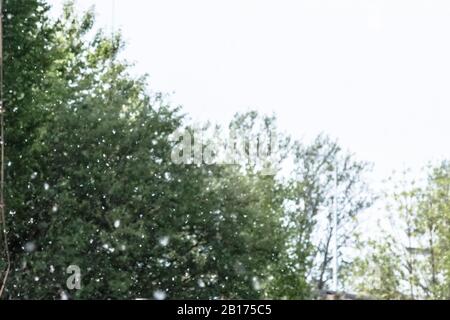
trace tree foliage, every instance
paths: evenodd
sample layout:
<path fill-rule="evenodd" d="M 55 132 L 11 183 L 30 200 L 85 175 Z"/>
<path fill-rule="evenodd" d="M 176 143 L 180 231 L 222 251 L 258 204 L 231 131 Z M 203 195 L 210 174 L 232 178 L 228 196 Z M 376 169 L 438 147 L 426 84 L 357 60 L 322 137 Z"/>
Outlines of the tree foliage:
<path fill-rule="evenodd" d="M 380 298 L 413 299 L 448 299 L 450 283 L 449 278 L 449 234 L 448 230 L 450 185 L 450 165 L 445 161 L 438 165 L 429 167 L 427 180 L 420 184 L 415 181 L 408 181 L 406 172 L 400 184 L 389 196 L 391 201 L 389 221 L 391 226 L 383 228 L 383 237 L 368 241 L 363 241 L 359 244 L 366 249 L 360 250 L 366 254 L 361 256 L 355 264 L 354 273 L 350 278 L 359 290 Z"/>
<path fill-rule="evenodd" d="M 94 16 L 91 11 L 78 16 L 72 3 L 67 3 L 60 18 L 55 21 L 49 19 L 48 6 L 41 0 L 5 0 L 5 83 L 7 114 L 7 181 L 8 235 L 13 267 L 6 294 L 7 298 L 57 299 L 63 297 L 86 299 L 181 298 L 207 299 L 216 298 L 312 298 L 314 289 L 326 289 L 330 275 L 331 210 L 336 202 L 341 232 L 338 248 L 348 247 L 352 240 L 350 235 L 359 213 L 371 204 L 364 180 L 367 164 L 356 161 L 352 155 L 344 152 L 337 143 L 323 136 L 309 144 L 293 140 L 276 128 L 276 117 L 266 117 L 253 112 L 238 114 L 229 125 L 239 136 L 263 145 L 263 135 L 277 134 L 278 140 L 271 174 L 260 174 L 267 164 L 222 165 L 192 163 L 174 164 L 170 157 L 178 142 L 170 138 L 178 130 L 190 130 L 189 125 L 179 109 L 168 105 L 161 94 L 148 92 L 146 78 L 131 77 L 128 63 L 117 58 L 123 43 L 119 34 L 112 38 L 94 29 Z M 81 290 L 69 290 L 66 285 L 68 266 L 78 266 L 82 272 Z M 248 156 L 251 152 L 250 144 L 243 144 L 243 153 Z M 292 170 L 286 175 L 282 170 L 290 161 Z M 206 148 L 208 142 L 202 141 L 199 146 Z M 207 136 L 208 124 L 202 129 Z"/>

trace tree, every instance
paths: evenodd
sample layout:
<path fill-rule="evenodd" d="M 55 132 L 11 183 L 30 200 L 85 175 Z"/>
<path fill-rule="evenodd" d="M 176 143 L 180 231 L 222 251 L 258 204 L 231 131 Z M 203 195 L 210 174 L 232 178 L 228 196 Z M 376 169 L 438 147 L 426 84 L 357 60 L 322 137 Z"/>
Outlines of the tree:
<path fill-rule="evenodd" d="M 402 258 L 398 250 L 395 240 L 387 236 L 382 242 L 371 240 L 365 241 L 360 243 L 358 249 L 365 252 L 364 258 L 357 257 L 352 266 L 350 278 L 353 286 L 361 296 L 366 296 L 372 299 L 383 299 L 388 300 L 405 299 L 406 297 L 402 292 L 402 281 L 405 277 L 404 271 L 401 267 Z"/>
<path fill-rule="evenodd" d="M 326 288 L 330 270 L 331 208 L 336 199 L 341 234 L 338 245 L 341 250 L 349 245 L 357 214 L 371 203 L 363 178 L 368 165 L 357 161 L 328 138 L 320 137 L 310 145 L 294 141 L 277 128 L 275 118 L 251 112 L 236 115 L 227 128 L 234 134 L 226 139 L 228 152 L 237 154 L 236 163 L 229 165 L 191 161 L 176 164 L 171 157 L 183 142 L 173 138 L 175 132 L 193 133 L 180 109 L 169 105 L 162 94 L 149 92 L 146 77 L 130 77 L 128 63 L 117 58 L 123 44 L 119 33 L 112 38 L 100 31 L 94 32 L 94 16 L 91 11 L 78 16 L 71 1 L 66 4 L 61 18 L 55 21 L 48 20 L 48 6 L 37 0 L 9 1 L 5 1 L 5 66 L 5 93 L 10 112 L 7 119 L 8 137 L 7 151 L 8 171 L 7 182 L 8 226 L 13 268 L 6 292 L 8 298 L 97 298 L 209 299 L 214 298 L 310 298 L 312 286 Z M 217 133 L 225 129 L 204 124 L 200 131 L 206 139 L 191 139 L 189 148 L 220 156 L 220 152 L 209 148 Z M 67 287 L 68 270 L 81 270 L 81 287 L 75 291 Z M 288 175 L 283 170 L 290 161 L 293 169 Z"/>
<path fill-rule="evenodd" d="M 43 42 L 49 51 L 48 65 L 41 71 L 43 91 L 29 93 L 38 114 L 30 119 L 45 119 L 29 127 L 27 134 L 34 137 L 21 149 L 15 141 L 9 154 L 23 160 L 25 168 L 14 166 L 9 171 L 15 185 L 9 192 L 11 213 L 10 238 L 14 269 L 7 290 L 8 296 L 18 298 L 54 298 L 70 296 L 74 298 L 218 298 L 257 298 L 263 295 L 262 284 L 267 273 L 267 262 L 276 259 L 279 248 L 276 240 L 279 221 L 271 206 L 277 204 L 267 196 L 260 198 L 262 189 L 267 195 L 274 191 L 274 180 L 261 180 L 244 174 L 235 168 L 216 166 L 176 165 L 169 160 L 175 144 L 170 138 L 171 134 L 182 127 L 182 119 L 177 110 L 166 105 L 161 95 L 147 95 L 145 78 L 134 79 L 127 74 L 127 64 L 116 59 L 121 45 L 120 36 L 111 39 L 98 32 L 90 41 L 87 36 L 94 22 L 92 13 L 88 12 L 79 19 L 70 3 L 65 6 L 63 17 L 52 25 L 47 24 L 48 36 Z M 70 292 L 66 289 L 67 267 L 78 266 L 82 272 L 81 290 Z M 43 24 L 32 24 L 33 34 L 38 33 Z M 17 123 L 22 123 L 24 114 L 17 114 Z M 45 9 L 41 18 L 46 21 Z M 273 231 L 275 237 L 267 237 Z M 10 123 L 12 129 L 18 124 Z"/>
<path fill-rule="evenodd" d="M 42 104 L 47 86 L 43 76 L 50 66 L 53 54 L 52 48 L 47 45 L 52 35 L 50 24 L 46 15 L 48 8 L 42 1 L 16 1 L 4 0 L 2 10 L 3 18 L 3 54 L 4 80 L 3 84 L 5 116 L 6 124 L 5 162 L 7 175 L 5 192 L 7 216 L 7 223 L 10 230 L 14 230 L 16 223 L 14 219 L 16 213 L 26 208 L 25 204 L 30 197 L 30 190 L 25 187 L 30 173 L 30 167 L 35 166 L 35 158 L 30 155 L 34 152 L 31 147 L 37 138 L 39 125 L 47 120 L 49 113 Z M 14 247 L 16 232 L 10 232 L 9 237 Z"/>
<path fill-rule="evenodd" d="M 332 241 L 334 231 L 333 216 L 334 207 L 337 211 L 339 232 L 337 245 L 340 259 L 343 266 L 349 262 L 344 254 L 344 249 L 352 243 L 357 225 L 357 215 L 372 204 L 372 198 L 364 179 L 364 175 L 369 169 L 368 164 L 354 160 L 352 155 L 343 152 L 339 145 L 326 137 L 320 136 L 310 145 L 297 144 L 295 153 L 293 178 L 290 182 L 292 205 L 292 212 L 290 212 L 290 221 L 294 228 L 297 238 L 297 249 L 304 253 L 313 250 L 313 254 L 309 261 L 308 276 L 313 279 L 318 290 L 325 289 L 332 273 L 331 262 L 333 258 Z M 336 207 L 333 206 L 336 200 Z"/>
<path fill-rule="evenodd" d="M 449 254 L 448 247 L 448 230 L 446 223 L 448 216 L 448 199 L 450 187 L 449 168 L 447 161 L 437 166 L 430 166 L 428 170 L 428 180 L 421 184 L 408 178 L 410 171 L 404 172 L 399 184 L 389 196 L 391 200 L 389 221 L 392 228 L 386 230 L 379 239 L 361 242 L 360 246 L 362 254 L 354 268 L 354 272 L 350 277 L 354 283 L 358 283 L 357 288 L 373 295 L 377 298 L 398 299 L 446 299 L 448 295 L 447 263 Z"/>

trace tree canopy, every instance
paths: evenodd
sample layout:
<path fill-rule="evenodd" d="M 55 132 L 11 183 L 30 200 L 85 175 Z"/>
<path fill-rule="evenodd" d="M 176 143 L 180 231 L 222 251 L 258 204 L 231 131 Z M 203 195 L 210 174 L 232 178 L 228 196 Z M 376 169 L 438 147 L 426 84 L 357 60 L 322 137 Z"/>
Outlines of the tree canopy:
<path fill-rule="evenodd" d="M 392 210 L 403 234 L 400 242 L 391 234 L 380 240 L 357 237 L 358 216 L 375 201 L 365 176 L 372 166 L 344 150 L 333 138 L 322 135 L 311 142 L 300 141 L 278 129 L 276 118 L 252 111 L 237 114 L 229 124 L 215 125 L 206 122 L 196 126 L 190 122 L 181 108 L 170 106 L 163 94 L 150 91 L 146 77 L 133 77 L 127 62 L 118 57 L 124 45 L 119 33 L 113 37 L 96 28 L 93 12 L 77 13 L 72 2 L 67 2 L 59 19 L 49 19 L 49 6 L 42 0 L 4 0 L 4 98 L 6 110 L 6 226 L 13 267 L 3 297 L 14 299 L 134 299 L 138 298 L 171 299 L 301 299 L 316 298 L 319 291 L 330 288 L 332 275 L 332 237 L 334 233 L 333 213 L 336 209 L 338 229 L 337 244 L 341 266 L 342 287 L 381 298 L 448 298 L 450 268 L 448 223 L 450 215 L 449 203 L 450 167 L 446 162 L 431 171 L 427 187 L 403 189 L 394 194 Z M 172 138 L 175 132 L 195 133 L 191 136 L 192 155 L 209 152 L 211 156 L 221 156 L 220 151 L 209 150 L 211 141 L 227 130 L 235 134 L 224 149 L 241 152 L 237 163 L 225 165 L 194 161 L 174 163 L 171 157 L 182 141 Z M 80 288 L 67 288 L 70 266 L 77 266 L 82 274 Z M 265 147 L 271 161 L 251 162 L 254 147 Z M 361 252 L 358 258 L 345 253 L 349 250 Z M 267 145 L 266 137 L 276 137 L 276 143 Z"/>

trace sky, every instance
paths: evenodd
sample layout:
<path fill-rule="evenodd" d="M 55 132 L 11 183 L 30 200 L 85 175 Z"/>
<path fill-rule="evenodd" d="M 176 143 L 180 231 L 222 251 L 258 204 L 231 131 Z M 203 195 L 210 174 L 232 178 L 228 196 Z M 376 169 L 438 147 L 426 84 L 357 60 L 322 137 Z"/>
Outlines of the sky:
<path fill-rule="evenodd" d="M 123 56 L 136 64 L 133 72 L 140 74 L 149 73 L 150 89 L 172 94 L 171 101 L 184 107 L 194 120 L 228 121 L 235 112 L 252 109 L 277 114 L 280 127 L 297 138 L 308 140 L 323 132 L 335 138 L 359 159 L 374 163 L 374 177 L 378 180 L 386 178 L 391 172 L 408 166 L 417 170 L 428 162 L 450 157 L 450 106 L 450 1 L 440 0 L 188 0 L 77 0 L 77 8 L 84 10 L 95 4 L 99 26 L 109 30 L 121 30 L 127 44 Z M 49 0 L 57 13 L 63 0 Z"/>

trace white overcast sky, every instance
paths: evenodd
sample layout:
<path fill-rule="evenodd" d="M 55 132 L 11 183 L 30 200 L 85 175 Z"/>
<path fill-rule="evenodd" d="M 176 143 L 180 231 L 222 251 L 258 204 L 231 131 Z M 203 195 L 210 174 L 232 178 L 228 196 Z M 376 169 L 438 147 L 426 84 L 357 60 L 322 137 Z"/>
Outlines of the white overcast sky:
<path fill-rule="evenodd" d="M 299 138 L 309 138 L 321 132 L 329 133 L 361 159 L 374 162 L 376 175 L 382 179 L 394 169 L 401 169 L 405 164 L 416 169 L 428 161 L 450 156 L 450 0 L 353 0 L 122 0 L 78 0 L 77 5 L 81 11 L 95 4 L 98 15 L 98 27 L 121 29 L 127 43 L 124 55 L 128 60 L 136 62 L 136 72 L 149 74 L 151 89 L 174 94 L 171 100 L 176 104 L 181 104 L 193 119 L 227 120 L 238 110 L 254 109 L 278 115 L 280 127 Z M 62 0 L 50 0 L 57 11 Z"/>

